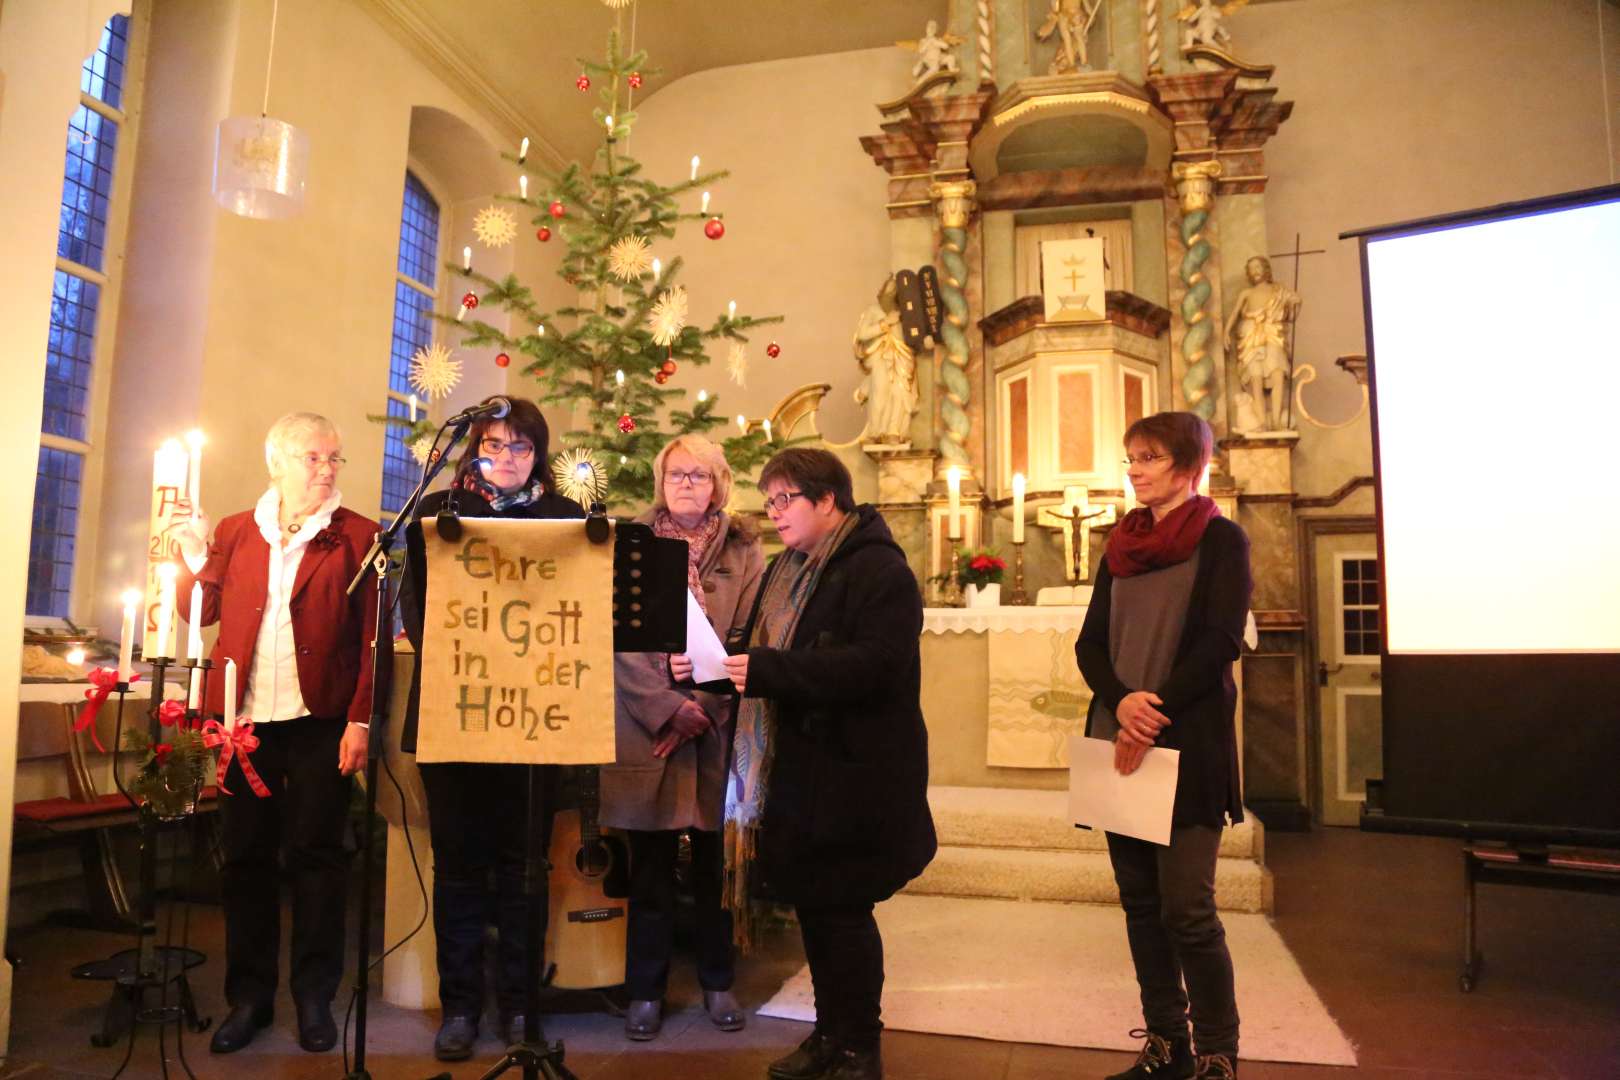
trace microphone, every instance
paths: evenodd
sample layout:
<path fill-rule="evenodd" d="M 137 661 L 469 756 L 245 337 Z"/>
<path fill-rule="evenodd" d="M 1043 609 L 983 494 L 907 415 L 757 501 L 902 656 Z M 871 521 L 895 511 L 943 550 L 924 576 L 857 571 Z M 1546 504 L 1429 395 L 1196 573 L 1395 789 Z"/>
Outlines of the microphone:
<path fill-rule="evenodd" d="M 453 416 L 446 422 L 447 426 L 469 424 L 477 420 L 486 418 L 495 419 L 504 419 L 511 412 L 511 401 L 503 396 L 496 396 L 481 404 L 470 407 Z"/>

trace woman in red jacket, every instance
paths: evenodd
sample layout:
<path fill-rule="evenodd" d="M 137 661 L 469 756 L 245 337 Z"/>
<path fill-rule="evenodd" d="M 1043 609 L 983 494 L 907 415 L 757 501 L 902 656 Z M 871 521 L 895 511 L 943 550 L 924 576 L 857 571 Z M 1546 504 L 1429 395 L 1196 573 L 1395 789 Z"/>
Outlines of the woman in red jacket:
<path fill-rule="evenodd" d="M 221 799 L 224 857 L 222 888 L 226 925 L 226 997 L 232 1009 L 211 1038 L 211 1051 L 228 1054 L 244 1047 L 273 1019 L 280 947 L 278 850 L 284 842 L 292 896 L 291 980 L 300 1046 L 313 1053 L 328 1050 L 337 1042 L 331 1007 L 343 970 L 347 870 L 352 847 L 344 841 L 352 774 L 364 767 L 372 702 L 371 651 L 375 646 L 375 578 L 350 597 L 347 590 L 379 528 L 375 522 L 342 507 L 335 480 L 344 462 L 338 430 L 323 416 L 299 412 L 282 417 L 271 428 L 264 443 L 271 484 L 254 509 L 223 518 L 210 545 L 200 511 L 182 545 L 181 611 L 189 619 L 192 582 L 202 584 L 201 625 L 219 624 L 206 711 L 253 722 L 260 742 L 251 762 L 270 790 L 269 798 L 256 797 L 234 762 Z M 237 701 L 224 702 L 222 669 L 229 658 L 239 669 Z"/>

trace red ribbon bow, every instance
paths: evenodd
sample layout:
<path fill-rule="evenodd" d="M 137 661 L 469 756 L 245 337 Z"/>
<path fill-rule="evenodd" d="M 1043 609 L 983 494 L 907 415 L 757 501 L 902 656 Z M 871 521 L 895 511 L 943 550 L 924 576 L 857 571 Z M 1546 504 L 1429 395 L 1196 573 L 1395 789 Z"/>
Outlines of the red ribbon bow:
<path fill-rule="evenodd" d="M 239 754 L 239 767 L 255 795 L 261 798 L 270 797 L 270 791 L 250 762 L 249 754 L 260 746 L 260 740 L 253 733 L 254 724 L 251 720 L 239 719 L 234 727 L 227 729 L 216 720 L 210 719 L 202 726 L 204 746 L 220 748 L 216 779 L 217 786 L 222 793 L 231 794 L 225 784 L 226 774 L 233 756 Z"/>
<path fill-rule="evenodd" d="M 75 733 L 81 733 L 89 729 L 97 752 L 106 753 L 94 725 L 97 716 L 102 705 L 119 683 L 118 672 L 112 668 L 98 668 L 91 671 L 87 676 L 93 687 L 85 691 L 86 704 L 82 708 L 73 728 Z M 131 675 L 129 683 L 133 685 L 139 678 L 139 673 Z"/>
<path fill-rule="evenodd" d="M 186 704 L 177 699 L 169 699 L 162 702 L 158 709 L 158 718 L 161 725 L 179 727 L 183 726 L 187 710 Z"/>

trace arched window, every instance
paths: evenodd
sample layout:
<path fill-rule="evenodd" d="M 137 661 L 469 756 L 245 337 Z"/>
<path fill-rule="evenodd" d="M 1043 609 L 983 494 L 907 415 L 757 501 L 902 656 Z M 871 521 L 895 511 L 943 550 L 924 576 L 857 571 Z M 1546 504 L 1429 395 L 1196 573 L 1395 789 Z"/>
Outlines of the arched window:
<path fill-rule="evenodd" d="M 110 228 L 115 162 L 130 137 L 124 109 L 130 83 L 130 17 L 115 14 L 104 27 L 98 48 L 81 69 L 81 102 L 69 123 L 54 284 L 52 296 L 41 437 L 32 520 L 26 604 L 27 615 L 69 617 L 72 606 L 75 568 L 87 464 L 97 437 L 94 397 L 96 357 L 111 355 L 97 336 L 104 330 L 102 312 L 113 305 L 110 249 L 117 249 Z"/>
<path fill-rule="evenodd" d="M 440 208 L 438 202 L 414 171 L 406 171 L 397 263 L 387 416 L 409 418 L 413 391 L 410 382 L 411 359 L 418 350 L 432 343 L 432 316 L 437 304 L 437 275 L 440 240 Z M 414 488 L 421 470 L 410 453 L 403 427 L 386 425 L 381 510 L 391 516 L 399 511 Z M 417 408 L 426 409 L 424 401 Z"/>

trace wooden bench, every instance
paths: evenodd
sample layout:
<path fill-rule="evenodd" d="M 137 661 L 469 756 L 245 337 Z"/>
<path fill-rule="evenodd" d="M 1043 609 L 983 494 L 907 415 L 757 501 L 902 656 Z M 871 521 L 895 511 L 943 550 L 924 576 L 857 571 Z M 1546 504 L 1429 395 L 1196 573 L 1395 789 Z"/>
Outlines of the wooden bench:
<path fill-rule="evenodd" d="M 126 883 L 117 857 L 117 831 L 138 821 L 138 809 L 120 792 L 102 792 L 96 778 L 97 756 L 89 731 L 74 732 L 80 703 L 55 704 L 57 721 L 19 724 L 19 761 L 61 762 L 68 794 L 16 802 L 14 843 L 19 849 L 41 848 L 72 840 L 79 849 L 89 921 L 97 926 L 124 927 L 131 925 L 134 898 Z M 114 709 L 103 708 L 95 726 L 104 746 L 112 746 Z M 210 814 L 217 809 L 217 790 L 211 786 L 203 789 L 197 812 Z M 126 708 L 125 722 L 146 723 L 145 700 L 141 700 L 137 711 Z M 208 844 L 217 868 L 218 844 Z"/>

